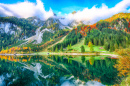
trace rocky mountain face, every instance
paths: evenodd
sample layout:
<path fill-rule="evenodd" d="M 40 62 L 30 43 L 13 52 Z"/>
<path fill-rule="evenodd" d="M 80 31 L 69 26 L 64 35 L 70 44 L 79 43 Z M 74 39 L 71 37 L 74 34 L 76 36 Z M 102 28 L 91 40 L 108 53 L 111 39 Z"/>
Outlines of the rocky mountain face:
<path fill-rule="evenodd" d="M 0 33 L 4 33 L 12 35 L 13 33 L 15 35 L 21 32 L 21 28 L 14 24 L 10 23 L 6 22 L 8 23 L 4 22 L 0 22 Z"/>
<path fill-rule="evenodd" d="M 30 17 L 26 19 L 29 21 L 34 25 L 40 27 L 44 25 L 45 21 L 43 21 L 37 17 Z"/>
<path fill-rule="evenodd" d="M 80 22 L 73 20 L 75 21 L 73 21 L 67 25 L 70 27 L 77 26 L 81 24 L 83 24 L 83 22 L 82 21 L 78 21 Z"/>
<path fill-rule="evenodd" d="M 58 18 L 50 18 L 46 20 L 44 25 L 46 28 L 50 28 L 54 30 L 57 29 L 57 30 L 60 29 L 66 29 L 67 26 L 63 25 L 59 20 Z"/>
<path fill-rule="evenodd" d="M 43 40 L 42 38 L 44 34 L 52 33 L 53 34 L 58 32 L 58 30 L 67 29 L 65 28 L 72 29 L 74 25 L 75 26 L 78 26 L 76 25 L 82 24 L 82 22 L 78 22 L 74 21 L 67 25 L 63 25 L 60 21 L 58 17 L 55 16 L 55 17 L 47 19 L 48 20 L 44 21 L 36 17 L 30 17 L 26 19 L 22 18 L 10 17 L 0 17 L 0 33 L 4 35 L 4 34 L 9 35 L 14 35 L 11 37 L 13 37 L 18 40 L 15 41 L 22 40 L 24 40 L 25 38 L 26 42 L 24 43 L 29 43 L 35 41 L 34 43 L 37 44 L 42 42 Z M 3 37 L 2 42 L 4 39 Z"/>
<path fill-rule="evenodd" d="M 127 23 L 126 19 L 122 19 L 124 18 L 120 19 L 116 19 L 116 21 L 112 22 L 111 26 L 114 28 L 116 28 L 118 30 L 122 30 L 126 28 L 128 28 L 128 21 Z"/>
<path fill-rule="evenodd" d="M 39 27 L 43 27 L 40 29 L 44 29 L 48 28 L 46 29 L 57 30 L 69 28 L 70 30 L 72 26 L 73 28 L 73 25 L 64 25 L 60 22 L 59 18 L 55 16 L 56 17 L 50 18 L 49 18 L 45 21 L 42 20 L 36 17 L 30 17 L 26 19 L 28 20 L 34 25 L 35 25 Z"/>

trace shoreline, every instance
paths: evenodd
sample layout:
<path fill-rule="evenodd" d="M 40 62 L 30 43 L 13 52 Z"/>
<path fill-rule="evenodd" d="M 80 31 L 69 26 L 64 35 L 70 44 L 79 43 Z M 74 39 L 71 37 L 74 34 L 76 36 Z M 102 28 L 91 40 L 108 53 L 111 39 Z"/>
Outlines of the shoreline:
<path fill-rule="evenodd" d="M 9 56 L 20 56 L 24 55 L 22 56 L 29 55 L 70 55 L 77 56 L 80 55 L 78 56 L 87 55 L 85 56 L 94 55 L 104 55 L 113 57 L 118 58 L 119 55 L 111 54 L 107 54 L 101 53 L 97 54 L 93 53 L 60 53 L 46 52 L 41 52 L 39 53 L 24 54 L 0 54 L 0 55 Z"/>

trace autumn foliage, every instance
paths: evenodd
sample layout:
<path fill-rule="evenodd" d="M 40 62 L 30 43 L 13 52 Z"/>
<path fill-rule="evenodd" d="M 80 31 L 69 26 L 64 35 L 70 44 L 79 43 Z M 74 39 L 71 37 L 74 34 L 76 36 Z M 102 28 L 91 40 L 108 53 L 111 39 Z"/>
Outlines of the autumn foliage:
<path fill-rule="evenodd" d="M 77 27 L 76 26 L 75 30 L 76 35 L 79 31 L 80 33 L 82 36 L 87 36 L 87 32 L 88 32 L 93 29 L 97 29 L 96 24 L 96 23 L 92 25 L 84 25 L 80 26 L 80 30 L 78 31 Z"/>
<path fill-rule="evenodd" d="M 119 30 L 117 29 L 122 30 L 118 28 L 116 24 L 119 24 L 121 22 L 122 24 L 124 20 L 126 20 L 127 24 L 124 24 L 125 27 L 121 29 L 128 33 L 130 33 L 130 13 L 120 13 L 118 14 L 117 14 L 109 18 L 104 20 L 100 20 L 100 21 L 92 25 L 82 25 L 81 28 L 80 32 L 82 36 L 87 36 L 87 32 L 90 32 L 90 30 L 95 29 L 99 29 L 100 31 L 99 27 L 101 27 L 101 30 L 103 28 L 107 28 L 117 30 Z M 77 34 L 77 28 L 76 26 L 75 31 Z M 104 24 L 105 25 L 102 24 L 103 22 Z M 122 19 L 123 21 L 121 21 Z"/>
<path fill-rule="evenodd" d="M 23 48 L 19 47 L 12 47 L 12 48 L 4 50 L 2 50 L 1 49 L 0 54 L 6 54 L 4 53 L 8 54 L 6 53 L 11 54 L 13 54 L 17 52 L 24 53 L 20 51 L 29 51 L 25 53 L 29 53 L 30 50 L 31 52 L 31 48 L 29 47 L 21 47 Z"/>
<path fill-rule="evenodd" d="M 128 49 L 124 49 L 116 50 L 117 53 L 121 56 L 118 61 L 118 65 L 117 63 L 114 67 L 118 69 L 117 70 L 119 71 L 119 76 L 123 76 L 121 75 L 125 76 L 129 74 L 130 72 L 130 48 L 126 48 Z"/>
<path fill-rule="evenodd" d="M 92 43 L 90 42 L 89 42 L 88 45 L 89 48 Z"/>

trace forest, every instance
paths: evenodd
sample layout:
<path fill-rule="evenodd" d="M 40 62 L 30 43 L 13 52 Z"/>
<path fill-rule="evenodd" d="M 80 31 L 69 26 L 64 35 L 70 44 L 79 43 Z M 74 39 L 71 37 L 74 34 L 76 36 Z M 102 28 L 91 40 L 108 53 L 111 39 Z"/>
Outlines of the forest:
<path fill-rule="evenodd" d="M 93 45 L 98 46 L 104 46 L 104 49 L 111 52 L 115 51 L 115 49 L 124 48 L 128 47 L 130 44 L 130 34 L 129 34 L 125 31 L 122 29 L 115 29 L 109 28 L 110 26 L 109 22 L 105 22 L 106 21 L 102 22 L 98 22 L 97 24 L 91 25 L 87 25 L 89 26 L 83 25 L 77 26 L 77 28 L 73 29 L 67 36 L 65 40 L 61 43 L 58 44 L 52 48 L 53 50 L 51 51 L 55 51 L 57 49 L 61 49 L 62 47 L 65 48 L 68 46 L 73 45 L 80 41 L 81 38 L 85 38 L 84 45 L 88 45 L 88 44 L 90 41 Z M 123 28 L 127 27 L 129 27 L 125 25 Z"/>

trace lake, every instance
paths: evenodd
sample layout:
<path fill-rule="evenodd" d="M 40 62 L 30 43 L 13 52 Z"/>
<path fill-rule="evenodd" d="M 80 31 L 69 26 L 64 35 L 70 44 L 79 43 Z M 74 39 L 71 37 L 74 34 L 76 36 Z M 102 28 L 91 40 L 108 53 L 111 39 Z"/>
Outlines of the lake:
<path fill-rule="evenodd" d="M 55 55 L 47 56 L 42 56 L 38 55 L 40 56 L 0 56 L 0 86 L 101 86 L 117 84 L 118 83 L 120 79 L 117 74 L 118 73 L 116 69 L 112 66 L 116 63 L 116 59 L 109 58 L 109 56 L 53 56 Z"/>

